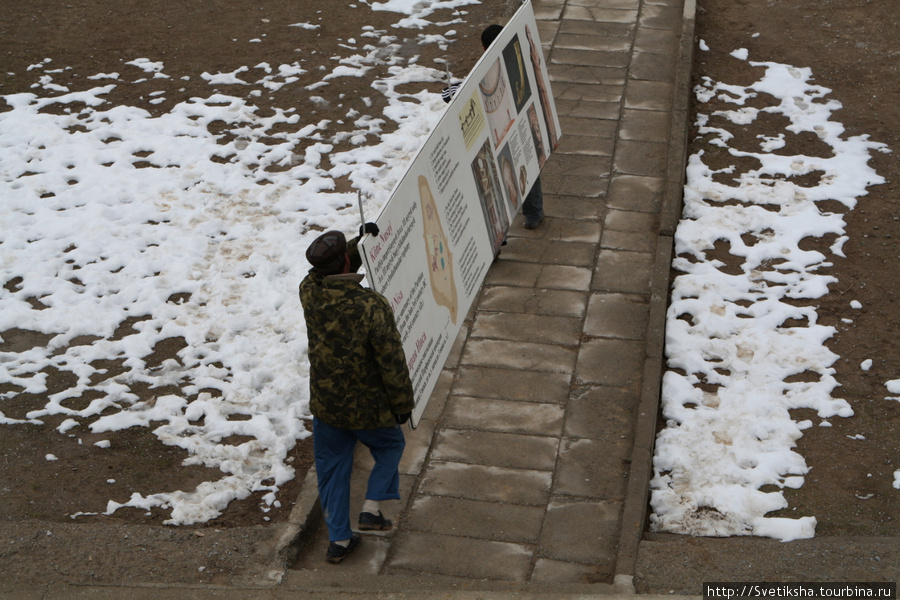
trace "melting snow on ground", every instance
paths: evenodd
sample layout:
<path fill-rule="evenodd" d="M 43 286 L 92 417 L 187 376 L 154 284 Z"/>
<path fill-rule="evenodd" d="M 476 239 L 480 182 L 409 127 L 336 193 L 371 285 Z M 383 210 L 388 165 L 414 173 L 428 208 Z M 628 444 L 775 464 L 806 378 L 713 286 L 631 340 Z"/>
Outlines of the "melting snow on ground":
<path fill-rule="evenodd" d="M 810 83 L 812 71 L 782 64 L 750 62 L 764 71 L 760 80 L 746 87 L 706 80 L 694 90 L 701 104 L 715 99 L 734 108 L 697 116 L 701 135 L 710 137 L 710 151 L 727 151 L 736 163 L 758 167 L 711 169 L 703 151 L 689 158 L 682 220 L 677 229 L 674 267 L 681 273 L 675 278 L 667 321 L 666 351 L 668 364 L 662 387 L 662 412 L 667 425 L 658 435 L 651 488 L 652 526 L 655 530 L 709 536 L 757 535 L 786 540 L 813 537 L 816 523 L 814 515 L 793 519 L 764 516 L 788 505 L 781 491 L 761 491 L 761 487 L 798 488 L 808 470 L 803 457 L 793 451 L 796 441 L 813 421 L 794 422 L 788 410 L 799 408 L 815 409 L 820 420 L 854 414 L 847 401 L 833 396 L 835 355 L 824 345 L 836 330 L 818 324 L 815 309 L 795 301 L 822 297 L 835 279 L 818 271 L 830 264 L 828 255 L 799 248 L 803 237 L 837 236 L 829 253 L 840 257 L 845 236 L 843 215 L 820 210 L 816 201 L 839 201 L 850 211 L 869 186 L 884 182 L 868 165 L 871 152 L 887 149 L 863 136 L 845 138 L 843 126 L 829 118 L 841 105 L 827 97 L 831 90 Z M 790 122 L 783 130 L 760 136 L 758 150 L 731 147 L 735 132 L 765 114 L 781 115 Z M 813 133 L 829 148 L 815 157 L 785 153 L 794 134 Z M 724 240 L 739 267 L 708 258 L 709 251 Z M 746 50 L 731 55 L 746 61 Z M 900 389 L 900 383 L 892 382 L 887 388 Z"/>
<path fill-rule="evenodd" d="M 16 348 L 9 338 L 0 357 L 0 382 L 15 390 L 0 396 L 0 423 L 41 423 L 48 415 L 66 416 L 58 431 L 67 435 L 152 426 L 161 442 L 188 450 L 187 463 L 220 469 L 223 477 L 192 490 L 149 490 L 109 503 L 107 515 L 124 506 L 171 509 L 170 524 L 187 524 L 215 519 L 230 501 L 261 491 L 270 506 L 279 487 L 296 475 L 285 459 L 297 440 L 308 436 L 308 371 L 306 335 L 296 287 L 309 268 L 303 257 L 306 247 L 322 229 L 357 230 L 359 219 L 355 194 L 332 193 L 335 178 L 346 177 L 369 198 L 367 213 L 374 216 L 446 105 L 435 93 L 400 94 L 400 84 L 441 81 L 445 71 L 394 59 L 393 38 L 368 26 L 359 36 L 376 44 L 339 61 L 318 87 L 337 77 L 359 77 L 377 64 L 389 74 L 372 84 L 372 93 L 385 95 L 388 106 L 381 115 L 348 114 L 343 126 L 325 121 L 305 123 L 293 108 L 262 116 L 247 99 L 292 83 L 303 70 L 299 65 L 242 67 L 234 72 L 202 75 L 212 86 L 240 85 L 239 97 L 217 93 L 183 102 L 159 117 L 132 106 L 112 105 L 106 98 L 123 76 L 115 72 L 88 77 L 94 88 L 75 92 L 54 83 L 50 59 L 33 66 L 38 92 L 0 96 L 7 108 L 0 116 L 0 332 L 40 332 L 40 342 Z M 19 393 L 46 394 L 49 371 L 73 373 L 77 383 L 50 396 L 46 406 L 14 419 L 4 415 L 3 401 Z M 476 2 L 392 2 L 371 7 L 414 16 L 416 29 L 433 10 Z M 143 58 L 126 64 L 139 70 L 141 80 L 167 77 L 164 64 Z M 178 359 L 152 360 L 157 343 L 179 339 Z M 144 400 L 133 393 L 134 387 L 181 389 Z M 355 149 L 332 153 L 334 139 L 350 139 Z M 229 138 L 210 132 L 213 122 L 226 123 Z M 233 435 L 252 439 L 235 445 L 220 442 Z M 298 35 L 316 26 L 296 23 Z M 122 373 L 106 374 L 112 360 Z M 326 154 L 334 167 L 321 167 Z"/>

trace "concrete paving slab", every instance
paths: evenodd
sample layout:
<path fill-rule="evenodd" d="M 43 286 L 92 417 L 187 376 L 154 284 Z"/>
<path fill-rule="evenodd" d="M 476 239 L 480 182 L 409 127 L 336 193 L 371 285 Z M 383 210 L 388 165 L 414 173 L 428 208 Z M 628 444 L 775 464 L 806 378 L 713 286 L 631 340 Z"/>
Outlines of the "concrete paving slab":
<path fill-rule="evenodd" d="M 626 232 L 642 233 L 655 236 L 659 228 L 658 214 L 648 212 L 629 210 L 624 210 L 612 208 L 607 211 L 604 221 L 605 230 L 621 231 Z"/>
<path fill-rule="evenodd" d="M 438 432 L 432 448 L 432 458 L 439 460 L 510 468 L 553 471 L 556 459 L 559 442 L 557 437 L 503 433 L 489 431 L 444 429 Z"/>
<path fill-rule="evenodd" d="M 591 130 L 586 130 L 575 127 L 570 128 L 581 132 L 586 131 L 590 133 L 587 135 L 568 134 L 563 137 L 556 151 L 563 154 L 576 154 L 598 156 L 612 156 L 615 145 L 615 138 L 601 137 L 590 134 Z"/>
<path fill-rule="evenodd" d="M 560 219 L 566 221 L 582 220 L 591 221 L 598 219 L 601 207 L 598 203 L 597 199 L 544 193 L 544 205 L 545 215 L 553 219 Z M 542 223 L 537 230 L 540 230 L 551 225 Z"/>
<path fill-rule="evenodd" d="M 574 19 L 568 19 L 561 21 L 558 29 L 559 33 L 568 33 L 588 35 L 593 35 L 601 38 L 618 37 L 630 37 L 634 30 L 632 22 L 600 22 L 588 20 Z M 625 8 L 637 8 L 633 5 Z"/>
<path fill-rule="evenodd" d="M 583 329 L 586 334 L 595 336 L 636 340 L 642 340 L 647 330 L 649 310 L 649 297 L 640 295 L 612 293 L 593 294 L 590 299 Z"/>
<path fill-rule="evenodd" d="M 665 179 L 660 177 L 629 175 L 622 174 L 611 177 L 606 203 L 609 208 L 627 210 L 633 210 L 658 213 L 662 202 L 662 198 L 665 188 Z"/>
<path fill-rule="evenodd" d="M 639 22 L 641 26 L 653 29 L 659 29 L 675 31 L 680 31 L 682 25 L 681 23 L 682 9 L 680 5 L 671 6 L 647 4 L 641 12 Z"/>
<path fill-rule="evenodd" d="M 625 439 L 630 442 L 632 438 L 638 399 L 629 389 L 604 386 L 594 386 L 581 393 L 572 397 L 566 409 L 566 416 L 564 428 L 564 435 L 571 438 L 584 438 L 608 440 L 614 445 L 616 439 Z"/>
<path fill-rule="evenodd" d="M 508 237 L 508 244 L 502 250 L 502 260 L 508 260 L 540 263 L 545 264 L 558 264 L 587 267 L 593 266 L 595 251 L 594 244 L 546 239 L 536 236 L 531 237 Z"/>
<path fill-rule="evenodd" d="M 554 85 L 554 95 L 558 98 L 557 103 L 569 100 L 586 101 L 596 103 L 610 102 L 617 103 L 621 102 L 625 89 L 620 84 L 609 84 L 602 86 L 575 83 L 559 82 Z M 608 67 L 611 65 L 585 65 L 596 67 Z M 567 113 L 561 113 L 560 116 L 574 116 Z M 618 105 L 617 112 L 614 118 L 618 118 Z M 565 136 L 571 132 L 564 132 Z"/>
<path fill-rule="evenodd" d="M 611 500 L 620 500 L 624 495 L 629 469 L 628 461 L 631 451 L 631 441 L 627 439 L 611 440 L 576 439 L 564 439 L 561 444 L 553 491 L 554 495 Z"/>
<path fill-rule="evenodd" d="M 670 126 L 671 114 L 667 111 L 640 109 L 627 109 L 623 111 L 619 135 L 622 139 L 663 143 L 667 142 L 670 132 Z"/>
<path fill-rule="evenodd" d="M 556 102 L 558 114 L 569 116 L 578 116 L 602 119 L 613 119 L 617 117 L 620 109 L 619 103 L 612 99 L 597 99 L 574 97 L 569 99 L 561 99 Z"/>
<path fill-rule="evenodd" d="M 566 132 L 566 136 L 578 136 L 601 137 L 613 141 L 617 135 L 618 123 L 612 120 L 597 119 L 567 116 L 562 116 L 560 119 L 562 129 Z"/>
<path fill-rule="evenodd" d="M 625 109 L 634 109 L 666 111 L 672 111 L 674 84 L 666 82 L 629 80 L 625 91 Z M 663 168 L 653 174 L 665 172 L 665 166 Z"/>
<path fill-rule="evenodd" d="M 679 34 L 672 30 L 666 29 L 660 29 L 638 28 L 635 33 L 633 51 L 648 54 L 659 54 L 665 56 L 671 56 L 673 60 L 677 60 L 677 53 L 679 42 Z M 671 81 L 671 73 L 669 79 Z"/>
<path fill-rule="evenodd" d="M 416 499 L 411 510 L 408 525 L 410 530 L 498 541 L 533 544 L 537 542 L 543 522 L 544 507 L 505 504 L 500 511 L 495 503 L 439 496 L 423 496 Z"/>
<path fill-rule="evenodd" d="M 512 344 L 501 341 L 481 339 L 473 339 L 466 347 L 462 363 L 471 366 L 476 366 L 520 369 L 524 371 L 539 371 L 563 373 L 571 373 L 577 358 L 577 351 L 573 348 L 527 342 Z"/>
<path fill-rule="evenodd" d="M 610 164 L 604 159 L 589 155 L 583 156 L 576 155 L 567 157 L 566 161 L 558 161 L 549 163 L 542 172 L 542 182 L 548 176 L 579 177 L 600 169 L 605 165 Z M 602 177 L 608 181 L 608 176 L 604 173 Z M 554 192 L 555 196 L 565 195 Z M 601 121 L 598 118 L 593 120 Z M 615 124 L 615 120 L 610 123 Z"/>
<path fill-rule="evenodd" d="M 489 579 L 499 581 L 524 581 L 530 569 L 531 555 L 530 549 L 520 544 L 483 540 L 474 538 L 415 532 L 411 532 L 406 542 L 391 559 L 387 565 L 392 569 L 403 569 L 417 572 L 432 573 L 476 579 Z"/>
<path fill-rule="evenodd" d="M 480 311 L 476 317 L 472 332 L 472 339 L 482 338 L 572 346 L 578 343 L 581 333 L 581 318 L 576 318 L 501 312 Z"/>
<path fill-rule="evenodd" d="M 565 403 L 568 399 L 572 373 L 564 372 L 553 373 L 545 372 L 523 372 L 517 369 L 481 367 L 462 367 L 459 371 L 454 392 L 460 395 L 487 398 L 498 398 L 531 402 Z"/>
<path fill-rule="evenodd" d="M 605 195 L 610 180 L 607 174 L 611 165 L 612 156 L 588 155 L 572 155 L 571 160 L 565 161 L 565 167 L 547 167 L 542 174 L 542 184 L 547 189 L 553 189 L 555 197 L 565 196 L 572 197 L 580 197 L 582 201 L 600 198 Z M 551 224 L 545 221 L 534 233 L 540 234 L 548 229 Z M 597 212 L 597 206 L 596 201 L 589 207 L 588 218 Z M 582 221 L 571 222 L 572 218 L 567 220 L 566 226 L 574 225 Z M 556 216 L 556 213 L 550 212 L 549 206 L 545 206 L 545 212 Z M 591 122 L 605 122 L 598 119 L 587 119 Z"/>
<path fill-rule="evenodd" d="M 557 21 L 559 20 L 564 8 L 564 4 L 556 4 L 542 3 L 538 6 L 534 7 L 535 18 L 540 22 Z M 542 35 L 541 39 L 545 39 Z"/>
<path fill-rule="evenodd" d="M 609 577 L 612 569 L 608 561 L 603 564 L 586 564 L 540 558 L 535 563 L 531 581 L 537 583 L 559 584 L 568 583 L 593 583 L 606 581 Z"/>
<path fill-rule="evenodd" d="M 464 396 L 453 396 L 450 400 L 446 409 L 443 424 L 446 428 L 459 429 L 478 429 L 506 433 L 516 433 L 532 435 L 557 436 L 561 434 L 566 411 L 559 404 L 522 402 L 494 399 L 476 398 Z"/>
<path fill-rule="evenodd" d="M 612 339 L 594 339 L 584 343 L 579 354 L 576 369 L 576 379 L 583 384 L 592 384 L 630 388 L 640 384 L 643 368 L 644 352 L 643 343 L 639 341 Z"/>
<path fill-rule="evenodd" d="M 586 198 L 597 198 L 603 196 L 608 184 L 608 178 L 603 174 L 579 176 L 573 178 L 557 174 L 542 176 L 542 183 L 550 188 L 554 189 L 558 194 Z M 611 164 L 611 156 L 601 157 Z M 598 173 L 603 173 L 608 169 L 598 169 Z"/>
<path fill-rule="evenodd" d="M 526 291 L 522 288 L 509 286 L 492 286 L 483 290 L 479 305 L 481 311 L 497 311 L 582 318 L 587 301 L 587 293 L 583 292 L 567 290 L 551 290 L 536 288 L 531 288 Z M 472 364 L 472 362 L 464 360 L 470 348 L 467 347 L 463 355 L 463 363 Z"/>
<path fill-rule="evenodd" d="M 589 291 L 592 277 L 592 270 L 589 268 L 561 265 L 546 265 L 541 271 L 536 287 L 544 289 L 560 289 L 576 291 Z"/>
<path fill-rule="evenodd" d="M 619 139 L 616 154 L 613 160 L 614 169 L 621 173 L 635 175 L 651 176 L 664 171 L 667 158 L 668 147 L 666 143 L 661 143 L 627 140 Z"/>
<path fill-rule="evenodd" d="M 442 461 L 431 461 L 422 478 L 419 490 L 422 494 L 480 500 L 488 502 L 504 502 L 513 504 L 542 506 L 548 503 L 552 481 L 552 471 L 510 468 Z"/>
<path fill-rule="evenodd" d="M 592 272 L 590 268 L 561 265 L 546 265 L 516 261 L 504 261 L 492 270 L 490 275 L 485 280 L 485 286 L 511 286 L 531 288 L 551 288 L 578 291 L 588 291 Z M 544 237 L 551 237 L 555 232 L 564 233 L 559 229 L 552 230 L 548 228 L 541 232 Z M 599 225 L 589 229 L 583 228 L 586 237 L 594 236 L 592 230 L 599 231 Z"/>
<path fill-rule="evenodd" d="M 675 58 L 674 56 L 653 53 L 633 52 L 631 63 L 629 70 L 629 76 L 634 79 L 642 80 L 666 82 L 670 81 L 672 69 L 674 68 Z"/>
<path fill-rule="evenodd" d="M 614 8 L 613 9 L 603 6 L 581 6 L 573 5 L 566 7 L 562 14 L 563 19 L 570 20 L 581 20 L 605 23 L 612 23 L 631 24 L 635 23 L 638 15 L 638 11 Z"/>
<path fill-rule="evenodd" d="M 484 285 L 487 286 L 506 285 L 524 287 L 534 287 L 541 273 L 543 266 L 537 263 L 508 260 L 498 260 L 492 266 L 485 278 Z"/>
<path fill-rule="evenodd" d="M 548 71 L 551 81 L 555 85 L 562 82 L 580 84 L 619 86 L 624 90 L 625 74 L 620 68 L 558 64 L 551 67 Z M 557 111 L 562 117 L 564 114 L 557 105 Z M 563 126 L 563 134 L 568 130 Z M 607 117 L 611 120 L 615 117 Z"/>
<path fill-rule="evenodd" d="M 614 560 L 620 509 L 620 504 L 602 501 L 555 500 L 549 504 L 540 543 L 541 558 L 546 558 L 579 563 L 608 564 Z M 585 523 L 591 523 L 592 527 L 585 527 Z"/>
<path fill-rule="evenodd" d="M 535 235 L 548 239 L 552 239 L 560 241 L 581 242 L 596 244 L 600 238 L 602 230 L 601 224 L 598 218 L 577 220 L 554 218 L 544 220 L 537 230 L 529 232 L 531 238 Z M 543 273 L 548 268 L 545 264 L 542 269 Z"/>
<path fill-rule="evenodd" d="M 656 246 L 658 236 L 645 232 L 627 232 L 608 230 L 604 232 L 600 243 L 600 247 L 606 249 L 648 253 L 653 252 Z"/>
<path fill-rule="evenodd" d="M 649 253 L 618 251 L 605 249 L 600 252 L 597 262 L 592 286 L 594 290 L 616 292 L 646 294 L 650 293 L 650 283 L 653 266 L 654 254 Z"/>
<path fill-rule="evenodd" d="M 556 49 L 582 50 L 626 53 L 631 51 L 632 43 L 630 39 L 626 37 L 604 37 L 591 34 L 579 33 L 570 33 L 567 32 L 559 34 L 556 38 L 554 45 Z"/>

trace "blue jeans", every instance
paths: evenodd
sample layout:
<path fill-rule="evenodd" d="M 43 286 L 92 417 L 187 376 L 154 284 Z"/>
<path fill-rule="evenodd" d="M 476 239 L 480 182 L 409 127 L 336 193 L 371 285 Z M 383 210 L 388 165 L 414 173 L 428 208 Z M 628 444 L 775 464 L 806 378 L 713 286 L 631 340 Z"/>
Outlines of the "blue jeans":
<path fill-rule="evenodd" d="M 357 440 L 367 446 L 375 462 L 368 480 L 366 499 L 377 500 L 399 499 L 399 463 L 405 447 L 405 439 L 400 426 L 365 430 L 347 430 L 331 426 L 313 417 L 314 456 L 318 480 L 318 490 L 330 541 L 338 541 L 350 538 L 352 533 L 350 521 L 350 483 L 354 451 Z"/>
<path fill-rule="evenodd" d="M 523 203 L 522 208 L 523 215 L 526 221 L 538 222 L 544 217 L 542 190 L 540 176 L 538 176 Z"/>

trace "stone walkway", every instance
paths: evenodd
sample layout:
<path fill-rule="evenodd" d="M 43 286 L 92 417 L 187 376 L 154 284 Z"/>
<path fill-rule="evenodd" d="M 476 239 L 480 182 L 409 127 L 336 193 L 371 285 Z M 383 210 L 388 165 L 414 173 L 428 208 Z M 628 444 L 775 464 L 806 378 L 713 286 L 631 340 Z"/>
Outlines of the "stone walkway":
<path fill-rule="evenodd" d="M 693 0 L 534 0 L 534 5 L 563 132 L 560 145 L 542 173 L 546 218 L 535 232 L 523 229 L 520 215 L 469 316 L 418 429 L 408 432 L 399 503 L 385 503 L 385 511 L 398 525 L 389 535 L 366 535 L 360 548 L 339 567 L 324 562 L 328 534 L 315 517 L 314 473 L 307 482 L 292 523 L 307 543 L 284 579 L 290 585 L 326 576 L 342 587 L 364 575 L 379 575 L 388 587 L 391 577 L 411 576 L 537 584 L 586 584 L 629 592 L 646 511 L 648 482 L 656 422 L 672 234 L 680 212 L 694 10 Z M 360 507 L 370 460 L 362 449 L 358 454 L 353 509 Z"/>

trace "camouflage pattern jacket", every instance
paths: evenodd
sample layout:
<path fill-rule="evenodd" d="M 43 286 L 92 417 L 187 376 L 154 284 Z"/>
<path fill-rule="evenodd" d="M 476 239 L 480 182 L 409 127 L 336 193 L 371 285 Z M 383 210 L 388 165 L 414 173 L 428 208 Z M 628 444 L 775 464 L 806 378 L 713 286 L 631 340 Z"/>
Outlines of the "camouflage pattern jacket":
<path fill-rule="evenodd" d="M 414 395 L 400 336 L 389 304 L 385 298 L 376 292 L 360 285 L 362 275 L 352 274 L 326 276 L 311 270 L 300 284 L 299 292 L 307 327 L 310 367 L 310 407 L 312 414 L 327 424 L 344 429 L 370 429 L 397 425 L 394 415 L 411 412 L 414 407 Z"/>

